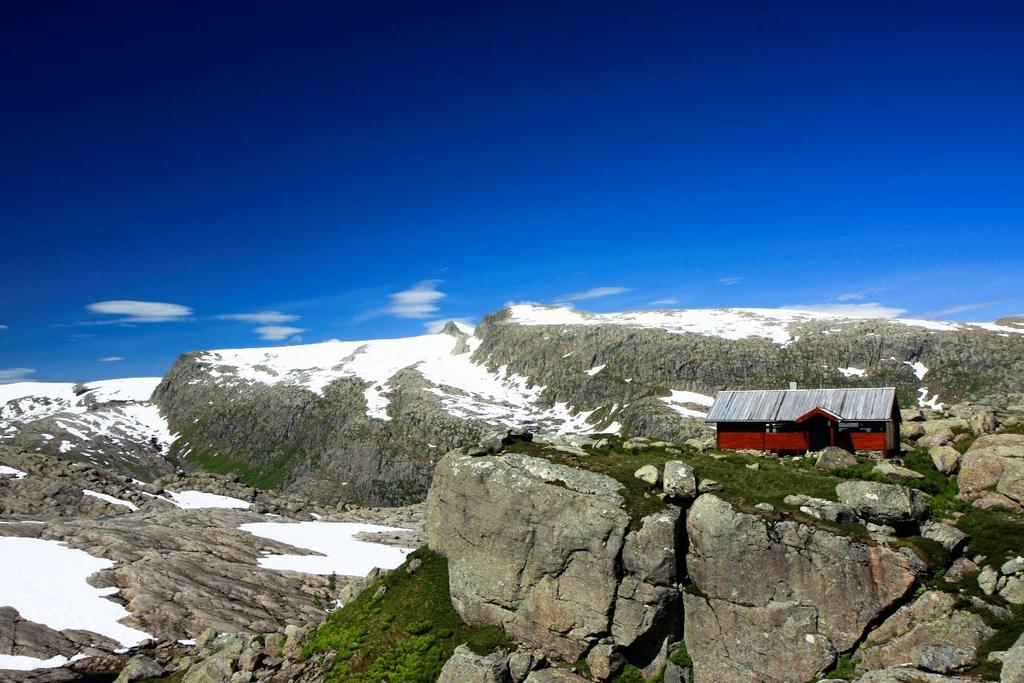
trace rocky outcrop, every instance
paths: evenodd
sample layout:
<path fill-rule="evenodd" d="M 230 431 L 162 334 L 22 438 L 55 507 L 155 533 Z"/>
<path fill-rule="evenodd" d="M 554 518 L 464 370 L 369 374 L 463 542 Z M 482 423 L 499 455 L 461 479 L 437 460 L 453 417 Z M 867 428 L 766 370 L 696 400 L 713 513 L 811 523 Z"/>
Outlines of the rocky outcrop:
<path fill-rule="evenodd" d="M 552 652 L 569 661 L 579 658 L 596 640 L 609 632 L 617 591 L 618 560 L 630 520 L 622 505 L 618 482 L 608 477 L 551 463 L 546 460 L 518 455 L 471 457 L 456 451 L 448 454 L 439 462 L 427 502 L 427 530 L 430 547 L 448 557 L 452 602 L 467 624 L 498 624 L 519 641 Z"/>
<path fill-rule="evenodd" d="M 860 669 L 867 670 L 901 666 L 910 666 L 930 672 L 946 674 L 964 671 L 978 662 L 978 649 L 984 640 L 991 636 L 994 632 L 979 615 L 964 609 L 958 609 L 956 595 L 932 590 L 924 593 L 912 603 L 901 608 L 869 634 L 857 651 L 854 661 Z"/>
<path fill-rule="evenodd" d="M 979 437 L 963 455 L 958 480 L 961 496 L 968 500 L 989 502 L 1020 510 L 1024 500 L 1024 435 L 1014 434 L 994 434 Z"/>
<path fill-rule="evenodd" d="M 605 638 L 629 653 L 635 662 L 654 658 L 667 635 L 677 629 L 680 618 L 676 551 L 682 534 L 682 514 L 676 507 L 634 521 L 623 507 L 619 483 L 606 476 L 518 454 L 476 457 L 455 451 L 440 461 L 427 501 L 427 528 L 430 546 L 448 557 L 451 595 L 457 610 L 467 623 L 500 625 L 516 640 L 573 662 Z"/>
<path fill-rule="evenodd" d="M 871 546 L 825 530 L 790 521 L 770 521 L 758 515 L 741 512 L 715 495 L 702 495 L 688 513 L 687 526 L 690 546 L 686 564 L 694 589 L 685 592 L 685 637 L 698 681 L 739 680 L 778 681 L 807 680 L 829 668 L 838 653 L 850 649 L 862 637 L 866 627 L 908 593 L 925 567 L 915 555 L 880 546 Z"/>

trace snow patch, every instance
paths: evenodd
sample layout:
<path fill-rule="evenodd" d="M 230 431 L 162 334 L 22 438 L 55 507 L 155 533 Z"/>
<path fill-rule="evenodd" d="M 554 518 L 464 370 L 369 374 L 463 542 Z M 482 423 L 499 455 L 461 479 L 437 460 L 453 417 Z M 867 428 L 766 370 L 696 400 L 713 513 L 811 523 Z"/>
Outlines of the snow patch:
<path fill-rule="evenodd" d="M 46 625 L 54 630 L 75 629 L 87 630 L 110 638 L 125 646 L 132 646 L 153 636 L 122 624 L 120 620 L 131 615 L 121 605 L 105 598 L 116 593 L 116 588 L 95 588 L 87 583 L 88 576 L 115 565 L 109 560 L 95 557 L 56 541 L 16 537 L 0 537 L 0 557 L 19 558 L 17 562 L 0 562 L 0 605 L 16 608 L 23 619 Z"/>
<path fill-rule="evenodd" d="M 850 366 L 843 368 L 838 368 L 839 373 L 846 377 L 862 377 L 866 375 L 866 370 Z"/>
<path fill-rule="evenodd" d="M 27 473 L 12 467 L 4 465 L 0 465 L 0 477 L 4 476 L 11 477 L 16 479 L 20 479 L 26 477 Z"/>
<path fill-rule="evenodd" d="M 671 395 L 667 397 L 660 397 L 660 400 L 664 402 L 671 408 L 678 413 L 686 417 L 701 418 L 706 417 L 707 412 L 688 407 L 687 404 L 706 407 L 710 407 L 715 401 L 712 397 L 694 392 L 677 390 L 671 390 Z"/>
<path fill-rule="evenodd" d="M 84 495 L 100 499 L 114 505 L 126 507 L 133 511 L 137 511 L 140 509 L 136 505 L 128 501 L 122 500 L 106 494 L 90 490 L 85 489 L 82 491 Z"/>
<path fill-rule="evenodd" d="M 928 397 L 929 391 L 927 388 L 923 387 L 918 389 L 919 398 L 918 399 L 918 406 L 924 408 L 929 408 L 933 410 L 942 410 L 944 404 L 938 401 L 940 395 L 936 394 L 930 398 Z"/>
<path fill-rule="evenodd" d="M 919 380 L 923 380 L 924 376 L 929 372 L 929 368 L 926 367 L 922 362 L 918 361 L 916 362 L 904 361 L 904 363 L 911 367 L 914 373 Z"/>
<path fill-rule="evenodd" d="M 259 559 L 259 565 L 267 569 L 294 571 L 319 575 L 366 576 L 373 568 L 394 569 L 404 562 L 411 549 L 401 548 L 356 539 L 355 535 L 361 533 L 389 532 L 404 531 L 404 529 L 368 524 L 331 522 L 303 522 L 295 523 L 257 522 L 240 525 L 240 529 L 259 537 L 266 538 L 316 552 L 321 555 L 271 555 Z"/>
<path fill-rule="evenodd" d="M 606 365 L 596 366 L 591 368 L 584 373 L 592 377 L 603 371 Z"/>
<path fill-rule="evenodd" d="M 248 509 L 250 504 L 243 500 L 227 496 L 191 490 L 179 491 L 168 491 L 172 502 L 180 508 L 187 509 L 217 508 L 222 509 Z"/>

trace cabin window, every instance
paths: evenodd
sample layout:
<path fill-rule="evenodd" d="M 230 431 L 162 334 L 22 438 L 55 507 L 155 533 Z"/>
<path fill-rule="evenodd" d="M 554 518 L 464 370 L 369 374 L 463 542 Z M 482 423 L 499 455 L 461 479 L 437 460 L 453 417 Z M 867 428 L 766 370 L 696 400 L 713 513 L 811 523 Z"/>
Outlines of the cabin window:
<path fill-rule="evenodd" d="M 772 423 L 766 423 L 766 433 L 778 433 L 786 431 L 787 423 L 781 422 L 776 422 Z"/>
<path fill-rule="evenodd" d="M 885 423 L 875 422 L 853 422 L 846 421 L 838 423 L 838 428 L 840 432 L 854 431 L 864 433 L 869 433 L 882 432 L 886 431 L 886 427 Z"/>

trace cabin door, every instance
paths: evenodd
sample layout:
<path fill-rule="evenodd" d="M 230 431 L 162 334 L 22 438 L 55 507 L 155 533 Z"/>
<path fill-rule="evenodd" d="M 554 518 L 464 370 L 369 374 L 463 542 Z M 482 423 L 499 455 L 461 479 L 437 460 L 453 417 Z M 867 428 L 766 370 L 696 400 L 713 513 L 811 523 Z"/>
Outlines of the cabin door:
<path fill-rule="evenodd" d="M 820 415 L 816 415 L 807 421 L 807 434 L 808 446 L 810 451 L 819 451 L 831 445 L 830 440 L 830 434 L 831 424 L 827 419 Z"/>

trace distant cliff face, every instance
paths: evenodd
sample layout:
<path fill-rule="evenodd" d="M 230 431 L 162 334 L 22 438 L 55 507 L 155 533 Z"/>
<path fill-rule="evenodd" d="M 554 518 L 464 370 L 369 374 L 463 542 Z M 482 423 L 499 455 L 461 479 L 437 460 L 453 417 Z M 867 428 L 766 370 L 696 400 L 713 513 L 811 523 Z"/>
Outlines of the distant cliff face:
<path fill-rule="evenodd" d="M 152 396 L 178 437 L 170 455 L 218 472 L 236 472 L 255 485 L 283 487 L 334 502 L 345 499 L 366 504 L 395 504 L 423 498 L 437 457 L 452 448 L 477 442 L 482 433 L 499 427 L 524 426 L 545 433 L 625 432 L 675 440 L 708 432 L 702 418 L 716 391 L 725 388 L 786 387 L 791 380 L 803 386 L 897 386 L 903 406 L 1024 392 L 1024 328 L 1015 321 L 983 325 L 836 318 L 803 311 L 731 310 L 586 314 L 562 308 L 515 306 L 488 316 L 475 331 L 451 325 L 441 334 L 401 339 L 193 353 L 180 356 Z"/>

